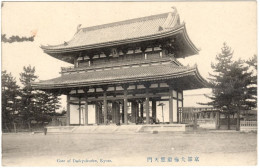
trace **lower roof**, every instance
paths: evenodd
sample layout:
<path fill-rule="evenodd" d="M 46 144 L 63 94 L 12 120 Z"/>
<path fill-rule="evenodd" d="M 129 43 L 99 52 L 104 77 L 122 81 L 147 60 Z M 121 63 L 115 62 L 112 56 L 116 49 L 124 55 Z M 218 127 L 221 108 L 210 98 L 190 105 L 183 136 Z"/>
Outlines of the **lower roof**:
<path fill-rule="evenodd" d="M 167 64 L 163 64 L 146 66 L 133 67 L 127 68 L 122 67 L 117 69 L 103 70 L 89 72 L 65 74 L 59 77 L 53 79 L 42 81 L 36 83 L 32 83 L 32 87 L 35 89 L 47 90 L 73 88 L 77 87 L 96 86 L 109 85 L 129 83 L 134 83 L 150 81 L 154 81 L 154 82 L 158 81 L 175 79 L 179 79 L 179 82 L 187 82 L 182 85 L 186 87 L 182 90 L 195 89 L 202 88 L 207 86 L 207 82 L 202 78 L 197 69 L 197 67 L 193 67 L 177 66 L 171 62 Z M 185 78 L 187 80 L 180 80 Z"/>

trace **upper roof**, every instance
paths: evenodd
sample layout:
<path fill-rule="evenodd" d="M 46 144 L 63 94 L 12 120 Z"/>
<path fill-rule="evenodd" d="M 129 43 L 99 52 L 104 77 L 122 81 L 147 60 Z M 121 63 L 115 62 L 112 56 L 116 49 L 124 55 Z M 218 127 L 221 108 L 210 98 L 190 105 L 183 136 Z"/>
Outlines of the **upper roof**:
<path fill-rule="evenodd" d="M 124 44 L 156 39 L 171 36 L 180 32 L 184 32 L 184 37 L 187 43 L 192 50 L 194 50 L 194 55 L 199 51 L 193 44 L 188 37 L 186 32 L 185 25 L 180 23 L 179 15 L 175 7 L 173 12 L 166 13 L 144 17 L 133 19 L 117 22 L 95 26 L 83 28 L 79 28 L 72 39 L 69 41 L 59 45 L 54 45 L 40 46 L 45 52 L 50 54 L 55 53 L 67 52 L 85 50 Z"/>

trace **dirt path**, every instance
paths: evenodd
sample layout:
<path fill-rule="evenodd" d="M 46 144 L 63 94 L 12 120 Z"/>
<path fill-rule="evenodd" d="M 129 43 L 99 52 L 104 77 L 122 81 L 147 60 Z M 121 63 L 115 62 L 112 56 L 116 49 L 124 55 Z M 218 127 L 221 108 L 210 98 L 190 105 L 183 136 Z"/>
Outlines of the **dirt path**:
<path fill-rule="evenodd" d="M 157 134 L 73 134 L 51 135 L 44 136 L 39 134 L 31 135 L 3 135 L 3 155 L 2 164 L 6 166 L 70 166 L 128 166 L 132 165 L 139 166 L 156 166 L 201 165 L 255 165 L 257 160 L 257 154 L 256 150 L 257 140 L 257 134 L 251 133 L 172 133 Z M 179 158 L 178 162 L 174 159 Z M 197 161 L 194 160 L 197 156 Z"/>

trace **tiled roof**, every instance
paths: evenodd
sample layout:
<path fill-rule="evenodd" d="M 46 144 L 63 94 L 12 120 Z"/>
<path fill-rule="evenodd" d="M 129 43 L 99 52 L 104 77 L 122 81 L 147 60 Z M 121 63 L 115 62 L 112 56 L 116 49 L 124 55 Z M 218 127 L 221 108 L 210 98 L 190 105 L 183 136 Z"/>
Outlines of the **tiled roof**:
<path fill-rule="evenodd" d="M 57 45 L 53 45 L 41 46 L 45 52 L 53 52 L 62 50 L 63 51 L 83 47 L 92 47 L 109 44 L 116 42 L 131 40 L 144 40 L 144 37 L 154 37 L 160 35 L 167 34 L 167 33 L 182 27 L 184 26 L 180 24 L 179 16 L 175 8 L 173 12 L 172 12 L 155 15 L 144 17 L 123 21 L 101 25 L 90 27 L 82 28 L 78 30 L 78 31 L 71 40 L 63 44 Z"/>
<path fill-rule="evenodd" d="M 199 74 L 196 67 L 191 67 L 177 66 L 173 64 L 166 64 L 164 65 L 155 65 L 140 67 L 122 68 L 118 69 L 98 71 L 78 73 L 72 74 L 63 75 L 60 77 L 49 80 L 43 81 L 38 82 L 40 83 L 33 83 L 32 85 L 34 89 L 48 89 L 63 88 L 72 87 L 89 86 L 109 84 L 115 84 L 132 82 L 151 81 L 166 79 L 178 78 L 186 76 L 195 76 L 197 80 L 193 83 L 199 83 L 199 86 L 204 87 L 205 85 L 205 81 Z"/>

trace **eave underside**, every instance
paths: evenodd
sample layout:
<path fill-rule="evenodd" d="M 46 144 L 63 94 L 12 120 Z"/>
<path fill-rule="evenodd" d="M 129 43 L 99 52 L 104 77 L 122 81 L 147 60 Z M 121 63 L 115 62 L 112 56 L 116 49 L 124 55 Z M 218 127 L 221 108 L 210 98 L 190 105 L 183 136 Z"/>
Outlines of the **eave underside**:
<path fill-rule="evenodd" d="M 141 75 L 123 76 L 117 76 L 116 71 L 113 76 L 113 77 L 106 74 L 102 74 L 106 76 L 101 77 L 100 74 L 96 73 L 96 78 L 89 79 L 84 79 L 81 73 L 76 74 L 64 75 L 58 78 L 52 79 L 47 81 L 43 81 L 38 83 L 33 83 L 32 85 L 34 89 L 46 90 L 53 91 L 60 91 L 68 89 L 89 87 L 87 88 L 95 88 L 105 86 L 120 86 L 123 84 L 131 84 L 135 85 L 135 84 L 156 83 L 165 82 L 169 83 L 173 83 L 174 87 L 179 88 L 177 89 L 184 90 L 197 89 L 207 87 L 207 83 L 200 75 L 197 70 L 197 67 L 192 69 L 185 69 L 175 73 L 168 73 L 163 74 L 155 73 L 153 75 L 149 75 L 149 74 L 145 76 Z"/>
<path fill-rule="evenodd" d="M 199 51 L 189 38 L 186 31 L 185 25 L 175 30 L 172 30 L 166 33 L 147 37 L 142 37 L 133 39 L 118 41 L 112 41 L 108 43 L 95 44 L 91 45 L 74 47 L 69 48 L 55 49 L 54 49 L 43 47 L 42 46 L 43 51 L 53 57 L 63 61 L 65 61 L 69 63 L 73 63 L 75 57 L 78 57 L 79 55 L 83 55 L 103 53 L 103 50 L 105 50 L 112 47 L 119 48 L 132 48 L 139 47 L 142 45 L 160 45 L 164 43 L 166 41 L 172 39 L 175 52 L 175 56 L 176 58 L 180 58 L 190 56 L 196 54 L 198 54 Z"/>

